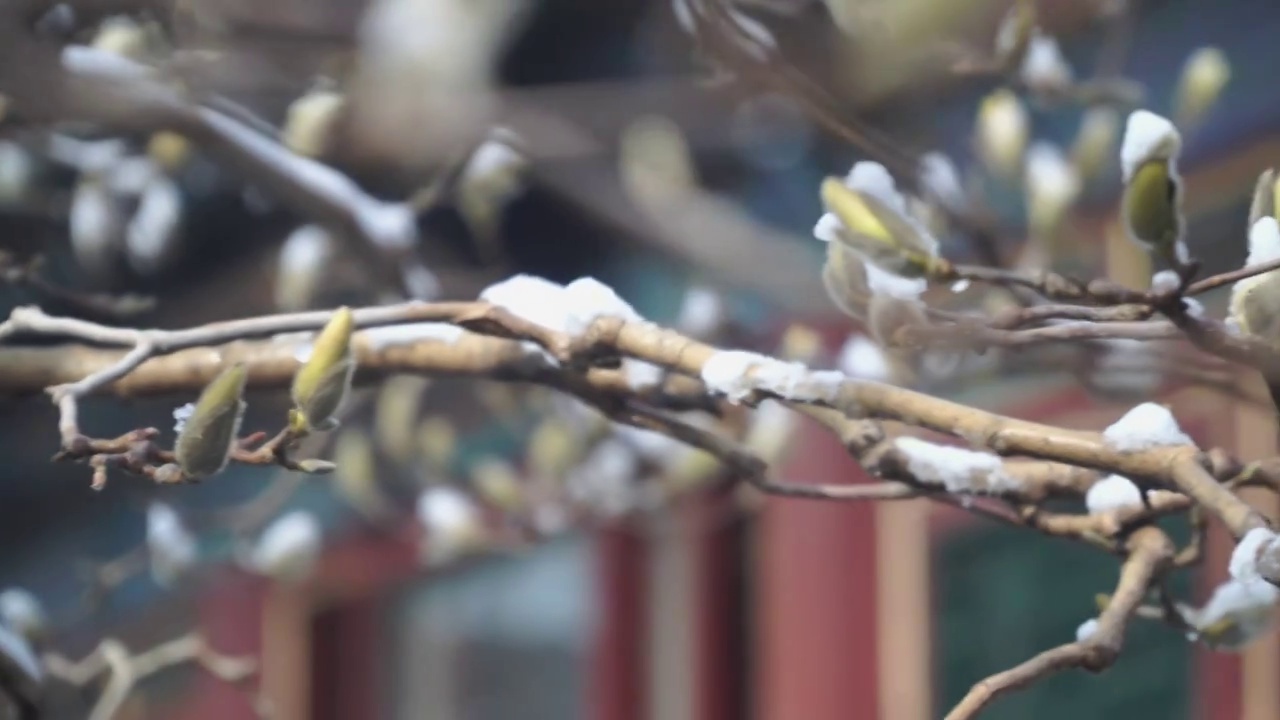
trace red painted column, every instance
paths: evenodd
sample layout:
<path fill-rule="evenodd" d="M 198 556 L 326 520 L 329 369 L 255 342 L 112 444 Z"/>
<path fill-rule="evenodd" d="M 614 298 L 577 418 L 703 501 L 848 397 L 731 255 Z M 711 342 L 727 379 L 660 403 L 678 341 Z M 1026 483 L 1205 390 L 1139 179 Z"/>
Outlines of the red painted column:
<path fill-rule="evenodd" d="M 754 685 L 759 690 L 756 716 L 760 720 L 872 720 L 878 716 L 877 685 L 874 512 L 869 504 L 770 499 L 760 514 L 754 589 L 757 598 Z M 838 478 L 866 479 L 833 436 L 807 425 L 798 436 L 792 462 L 780 478 L 786 481 L 833 481 Z"/>
<path fill-rule="evenodd" d="M 749 716 L 745 709 L 746 689 L 742 671 L 744 658 L 749 650 L 743 613 L 746 605 L 739 580 L 743 567 L 744 518 L 730 498 L 718 493 L 701 493 L 689 499 L 683 511 L 692 560 L 690 567 L 692 576 L 690 606 L 693 612 L 694 692 L 692 717 L 698 720 L 730 720 Z"/>
<path fill-rule="evenodd" d="M 645 660 L 647 629 L 645 619 L 645 550 L 643 538 L 632 529 L 609 527 L 596 532 L 595 561 L 598 610 L 598 620 L 587 686 L 588 717 L 592 720 L 645 720 L 647 707 L 644 696 L 646 666 Z"/>

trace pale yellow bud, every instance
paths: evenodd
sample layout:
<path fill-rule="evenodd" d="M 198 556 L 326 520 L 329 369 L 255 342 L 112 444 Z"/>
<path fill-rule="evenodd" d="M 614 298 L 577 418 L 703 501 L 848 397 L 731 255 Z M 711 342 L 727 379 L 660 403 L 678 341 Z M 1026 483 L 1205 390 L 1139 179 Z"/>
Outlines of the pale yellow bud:
<path fill-rule="evenodd" d="M 345 104 L 343 94 L 327 90 L 314 90 L 299 98 L 290 105 L 282 132 L 282 140 L 288 148 L 306 157 L 322 157 L 331 149 Z"/>
<path fill-rule="evenodd" d="M 1115 109 L 1103 106 L 1089 109 L 1084 114 L 1071 151 L 1071 161 L 1083 182 L 1098 177 L 1108 166 L 1114 155 L 1114 149 L 1118 140 L 1120 131 L 1120 115 Z"/>
<path fill-rule="evenodd" d="M 292 397 L 300 422 L 307 428 L 321 430 L 332 428 L 331 419 L 340 407 L 348 392 L 355 366 L 351 353 L 350 342 L 354 327 L 354 318 L 349 308 L 343 307 L 338 310 L 318 335 L 312 346 L 310 356 L 294 376 L 292 387 Z"/>
<path fill-rule="evenodd" d="M 979 108 L 977 123 L 976 150 L 981 160 L 992 174 L 1005 178 L 1016 178 L 1022 169 L 1023 155 L 1029 140 L 1030 125 L 1026 109 L 1017 95 L 1010 90 L 1001 88 L 984 98 Z"/>
<path fill-rule="evenodd" d="M 779 353 L 781 357 L 787 360 L 809 363 L 816 359 L 823 349 L 822 336 L 813 328 L 798 324 L 792 324 L 785 330 L 780 343 Z"/>
<path fill-rule="evenodd" d="M 336 466 L 335 485 L 340 495 L 345 502 L 368 520 L 378 521 L 390 514 L 390 507 L 378 484 L 377 462 L 373 444 L 368 436 L 360 429 L 348 429 L 339 434 L 333 449 L 333 461 Z"/>
<path fill-rule="evenodd" d="M 479 497 L 491 505 L 506 513 L 516 513 L 523 509 L 525 502 L 525 491 L 523 484 L 514 467 L 507 461 L 493 457 L 480 459 L 471 469 L 471 481 Z"/>
<path fill-rule="evenodd" d="M 148 142 L 147 153 L 156 164 L 168 173 L 172 173 L 184 166 L 191 154 L 191 144 L 184 136 L 168 131 L 161 131 L 153 134 Z"/>
<path fill-rule="evenodd" d="M 438 473 L 446 471 L 453 460 L 456 452 L 457 442 L 456 431 L 452 423 L 444 417 L 434 416 L 424 419 L 419 425 L 416 432 L 419 455 L 430 470 Z"/>
<path fill-rule="evenodd" d="M 1198 125 L 1217 101 L 1231 77 L 1231 65 L 1222 50 L 1214 47 L 1204 47 L 1193 52 L 1184 65 L 1176 92 L 1174 117 L 1178 126 L 1184 128 Z"/>
<path fill-rule="evenodd" d="M 410 463 L 414 456 L 415 430 L 423 396 L 430 384 L 430 379 L 412 375 L 397 375 L 387 380 L 379 391 L 375 409 L 374 430 L 379 446 L 397 463 L 404 464 Z"/>
<path fill-rule="evenodd" d="M 576 455 L 577 443 L 567 425 L 559 418 L 549 418 L 539 423 L 528 439 L 526 454 L 526 462 L 530 472 L 536 477 L 546 479 L 560 478 L 571 466 Z"/>

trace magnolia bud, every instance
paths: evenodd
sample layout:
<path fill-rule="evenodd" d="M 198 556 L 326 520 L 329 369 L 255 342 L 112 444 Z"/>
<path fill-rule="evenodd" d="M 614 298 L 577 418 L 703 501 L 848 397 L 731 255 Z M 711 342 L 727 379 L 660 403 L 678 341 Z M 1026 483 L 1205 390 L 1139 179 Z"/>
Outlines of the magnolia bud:
<path fill-rule="evenodd" d="M 780 343 L 779 354 L 783 359 L 808 363 L 813 362 L 821 353 L 823 349 L 823 341 L 821 336 L 817 331 L 810 327 L 798 324 L 792 324 L 785 329 Z"/>
<path fill-rule="evenodd" d="M 37 645 L 47 636 L 49 625 L 48 616 L 39 600 L 30 592 L 21 588 L 8 588 L 0 593 L 0 623 L 22 636 L 31 644 Z"/>
<path fill-rule="evenodd" d="M 149 39 L 146 30 L 132 19 L 124 16 L 105 19 L 92 42 L 92 46 L 97 49 L 135 60 L 144 59 L 147 53 Z"/>
<path fill-rule="evenodd" d="M 472 484 L 481 498 L 490 504 L 506 513 L 516 513 L 522 510 L 525 504 L 525 491 L 521 480 L 513 466 L 501 458 L 492 457 L 479 459 L 472 468 L 470 473 Z"/>
<path fill-rule="evenodd" d="M 455 457 L 457 446 L 456 430 L 448 419 L 438 416 L 433 416 L 423 420 L 418 426 L 416 435 L 420 455 L 429 470 L 438 473 L 445 473 Z"/>
<path fill-rule="evenodd" d="M 477 240 L 486 245 L 495 242 L 503 213 L 508 205 L 524 188 L 524 179 L 530 163 L 516 148 L 519 140 L 511 132 L 499 129 L 473 153 L 460 174 L 456 191 L 457 208 Z"/>
<path fill-rule="evenodd" d="M 1122 214 L 1126 230 L 1130 238 L 1172 263 L 1182 264 L 1186 259 L 1182 236 L 1184 228 L 1181 206 L 1181 188 L 1176 164 L 1181 148 L 1181 136 L 1167 119 L 1144 110 L 1138 110 L 1131 114 L 1127 122 L 1121 153 L 1122 170 L 1125 187 L 1122 199 Z"/>
<path fill-rule="evenodd" d="M 534 477 L 544 479 L 556 479 L 562 477 L 572 464 L 576 453 L 577 443 L 568 426 L 559 418 L 549 417 L 538 424 L 531 433 L 526 446 L 526 466 Z"/>
<path fill-rule="evenodd" d="M 1179 127 L 1186 128 L 1197 125 L 1204 117 L 1216 102 L 1231 76 L 1230 64 L 1222 50 L 1214 47 L 1204 47 L 1193 52 L 1184 65 L 1176 91 L 1174 105 L 1175 109 L 1174 116 Z"/>
<path fill-rule="evenodd" d="M 168 131 L 161 131 L 153 134 L 147 143 L 147 156 L 166 172 L 172 174 L 184 166 L 190 157 L 192 150 L 190 141 L 181 135 Z"/>
<path fill-rule="evenodd" d="M 379 486 L 377 464 L 373 444 L 367 435 L 359 429 L 350 429 L 342 432 L 337 438 L 333 452 L 333 456 L 337 469 L 335 481 L 338 492 L 344 501 L 368 520 L 377 521 L 386 517 L 391 510 Z"/>
<path fill-rule="evenodd" d="M 1030 224 L 1034 232 L 1041 234 L 1051 234 L 1080 195 L 1082 184 L 1076 172 L 1057 146 L 1044 142 L 1037 142 L 1032 145 L 1026 155 L 1026 179 L 1027 205 Z"/>
<path fill-rule="evenodd" d="M 116 261 L 125 226 L 125 215 L 118 199 L 100 177 L 83 176 L 74 189 L 68 216 L 71 244 L 78 264 L 87 272 L 100 276 L 110 272 Z"/>
<path fill-rule="evenodd" d="M 251 552 L 248 559 L 248 565 L 258 573 L 283 582 L 298 582 L 312 574 L 317 566 L 322 545 L 321 528 L 315 516 L 308 512 L 297 510 L 280 517 L 268 526 Z"/>
<path fill-rule="evenodd" d="M 333 146 L 337 129 L 345 104 L 345 99 L 342 94 L 329 90 L 317 89 L 306 94 L 294 101 L 288 108 L 281 139 L 288 148 L 301 155 L 308 157 L 323 157 Z"/>
<path fill-rule="evenodd" d="M 330 234 L 318 225 L 303 225 L 292 231 L 282 246 L 277 263 L 277 273 L 275 285 L 275 302 L 280 309 L 286 311 L 297 311 L 307 307 L 316 293 L 324 266 L 334 253 L 334 243 Z"/>
<path fill-rule="evenodd" d="M 133 268 L 142 275 L 151 275 L 161 270 L 172 257 L 176 242 L 181 233 L 182 209 L 182 197 L 177 185 L 166 176 L 157 175 L 145 186 L 138 209 L 129 223 L 126 232 L 126 242 L 127 256 Z"/>
<path fill-rule="evenodd" d="M 1081 178 L 1086 181 L 1096 177 L 1104 171 L 1113 158 L 1113 149 L 1119 136 L 1120 118 L 1118 113 L 1114 108 L 1101 106 L 1086 110 L 1071 151 L 1071 161 Z"/>
<path fill-rule="evenodd" d="M 838 219 L 841 226 L 834 235 L 836 239 L 891 272 L 908 277 L 919 277 L 929 272 L 933 251 L 921 228 L 890 208 L 879 198 L 872 194 L 853 190 L 838 178 L 827 178 L 821 185 L 821 195 L 825 208 Z"/>
<path fill-rule="evenodd" d="M 423 561 L 434 564 L 447 562 L 470 550 L 483 544 L 485 536 L 479 513 L 473 502 L 464 494 L 455 488 L 447 486 L 435 486 L 427 489 L 419 495 L 416 508 L 418 520 L 424 530 L 422 553 Z"/>
<path fill-rule="evenodd" d="M 694 287 L 686 291 L 675 325 L 683 334 L 696 338 L 709 338 L 723 325 L 726 313 L 723 299 L 719 293 L 708 288 Z"/>
<path fill-rule="evenodd" d="M 327 430 L 337 426 L 333 416 L 340 408 L 348 393 L 355 368 L 355 363 L 351 353 L 350 341 L 354 328 L 354 318 L 349 308 L 343 307 L 337 311 L 315 339 L 308 359 L 294 376 L 291 393 L 299 421 L 305 427 L 317 430 Z"/>
<path fill-rule="evenodd" d="M 823 268 L 822 277 L 823 283 L 828 295 L 836 306 L 845 313 L 859 320 L 865 320 L 868 306 L 872 294 L 868 284 L 866 266 L 862 258 L 841 243 L 828 243 L 826 261 Z"/>
<path fill-rule="evenodd" d="M 157 583 L 163 586 L 169 586 L 195 565 L 198 555 L 198 545 L 196 540 L 186 528 L 176 511 L 168 505 L 156 502 L 150 506 L 147 516 L 146 542 L 151 562 L 152 574 Z"/>
<path fill-rule="evenodd" d="M 379 445 L 396 463 L 407 464 L 413 460 L 415 439 L 414 434 L 423 395 L 431 384 L 428 378 L 412 375 L 397 375 L 387 380 L 379 392 L 375 407 L 374 432 Z"/>
<path fill-rule="evenodd" d="M 980 104 L 977 122 L 976 150 L 981 160 L 992 174 L 1005 178 L 1016 178 L 1022 167 L 1023 155 L 1029 140 L 1029 120 L 1023 104 L 1013 92 L 1007 89 L 1000 89 L 987 96 Z"/>
<path fill-rule="evenodd" d="M 242 397 L 247 379 L 247 369 L 243 363 L 238 363 L 223 371 L 205 388 L 179 433 L 175 445 L 175 454 L 178 465 L 190 479 L 209 476 L 219 472 L 225 467 L 237 435 L 245 407 Z"/>

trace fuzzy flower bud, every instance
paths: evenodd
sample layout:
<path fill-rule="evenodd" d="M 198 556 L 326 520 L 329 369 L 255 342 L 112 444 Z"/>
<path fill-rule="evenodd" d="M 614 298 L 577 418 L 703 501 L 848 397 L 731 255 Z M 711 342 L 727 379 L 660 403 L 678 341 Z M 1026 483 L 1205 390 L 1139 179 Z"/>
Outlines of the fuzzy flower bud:
<path fill-rule="evenodd" d="M 21 588 L 8 588 L 0 593 L 0 623 L 22 636 L 30 643 L 37 644 L 47 635 L 49 624 L 48 617 L 41 602 L 30 592 Z"/>
<path fill-rule="evenodd" d="M 504 460 L 494 457 L 478 460 L 470 471 L 472 484 L 479 496 L 485 501 L 504 512 L 513 513 L 520 511 L 525 504 L 525 494 L 523 484 L 514 467 Z"/>
<path fill-rule="evenodd" d="M 1203 47 L 1192 53 L 1184 65 L 1176 92 L 1174 105 L 1175 109 L 1174 116 L 1179 127 L 1187 128 L 1199 124 L 1217 101 L 1231 77 L 1230 63 L 1221 49 L 1213 47 Z"/>
<path fill-rule="evenodd" d="M 386 517 L 390 511 L 388 503 L 378 484 L 377 464 L 373 443 L 365 432 L 359 429 L 349 429 L 340 433 L 334 445 L 333 461 L 336 466 L 335 485 L 340 497 L 349 505 L 368 520 L 376 521 Z"/>
<path fill-rule="evenodd" d="M 175 454 L 178 465 L 188 477 L 197 478 L 216 474 L 224 468 L 237 435 L 245 407 L 242 397 L 247 379 L 247 370 L 244 364 L 238 363 L 223 371 L 205 388 L 193 409 L 183 423 L 175 444 Z"/>
<path fill-rule="evenodd" d="M 310 512 L 298 510 L 289 513 L 275 520 L 268 526 L 249 555 L 248 565 L 258 573 L 284 582 L 297 582 L 306 578 L 314 571 L 319 559 L 322 542 L 320 524 Z"/>
<path fill-rule="evenodd" d="M 1030 123 L 1025 107 L 1016 95 L 1008 89 L 1000 89 L 987 96 L 980 104 L 977 123 L 976 151 L 984 164 L 994 175 L 1006 178 L 1016 178 L 1022 169 L 1023 155 L 1029 141 Z"/>
<path fill-rule="evenodd" d="M 195 564 L 198 556 L 198 545 L 194 536 L 187 530 L 177 512 L 167 504 L 157 502 L 150 507 L 147 514 L 146 542 L 151 562 L 152 574 L 157 583 L 163 586 L 169 586 Z"/>
<path fill-rule="evenodd" d="M 337 125 L 345 105 L 345 100 L 342 94 L 330 90 L 318 89 L 306 94 L 294 101 L 288 109 L 281 138 L 288 148 L 306 157 L 322 157 L 332 147 Z"/>
<path fill-rule="evenodd" d="M 824 205 L 840 222 L 834 238 L 886 269 L 906 277 L 919 277 L 928 273 L 933 256 L 932 238 L 924 238 L 922 228 L 912 223 L 873 194 L 852 189 L 838 178 L 827 178 L 821 185 L 821 195 Z"/>
<path fill-rule="evenodd" d="M 336 312 L 317 337 L 307 360 L 294 376 L 291 394 L 297 412 L 296 416 L 303 427 L 319 430 L 327 430 L 337 426 L 333 416 L 340 408 L 349 390 L 355 367 L 350 345 L 354 324 L 353 315 L 349 308 L 343 307 Z"/>

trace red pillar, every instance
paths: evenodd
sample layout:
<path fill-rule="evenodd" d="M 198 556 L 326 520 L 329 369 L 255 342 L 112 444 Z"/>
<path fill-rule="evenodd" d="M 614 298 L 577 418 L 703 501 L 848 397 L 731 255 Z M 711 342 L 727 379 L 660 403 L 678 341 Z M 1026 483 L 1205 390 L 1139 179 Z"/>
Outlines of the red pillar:
<path fill-rule="evenodd" d="M 610 527 L 596 532 L 595 563 L 599 611 L 587 689 L 588 717 L 592 720 L 643 720 L 647 717 L 644 693 L 646 679 L 645 650 L 647 634 L 645 604 L 645 550 L 643 540 L 634 530 Z"/>
<path fill-rule="evenodd" d="M 755 577 L 757 639 L 754 685 L 758 688 L 758 720 L 872 720 L 878 717 L 876 636 L 874 514 L 870 504 L 773 499 L 761 511 Z M 807 426 L 798 436 L 792 462 L 780 478 L 789 481 L 816 481 L 846 478 L 865 481 L 866 477 L 831 434 Z"/>

